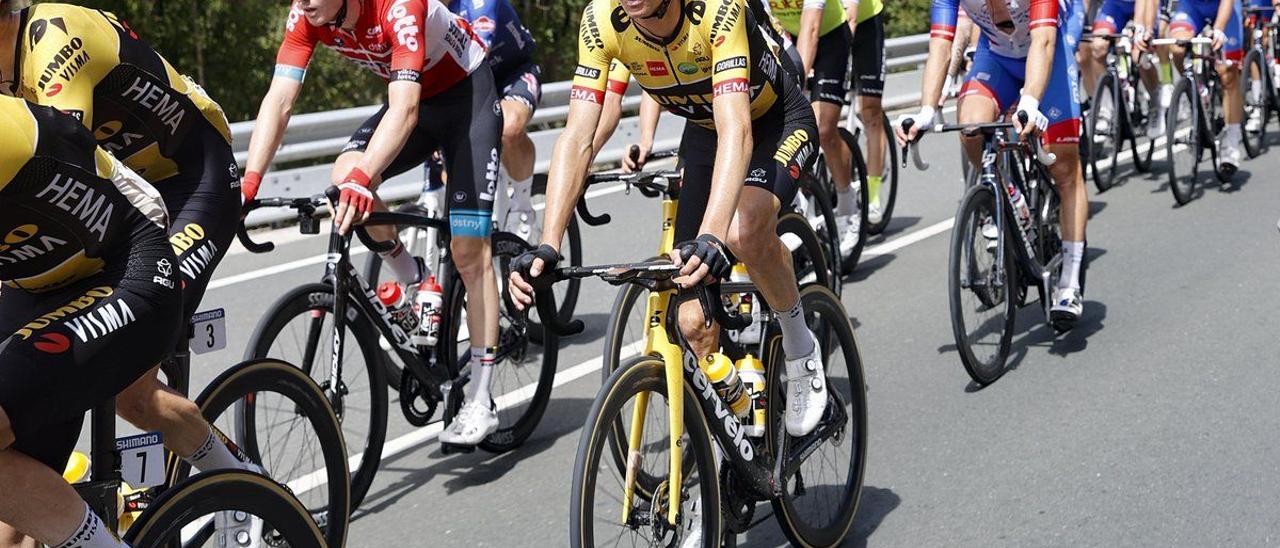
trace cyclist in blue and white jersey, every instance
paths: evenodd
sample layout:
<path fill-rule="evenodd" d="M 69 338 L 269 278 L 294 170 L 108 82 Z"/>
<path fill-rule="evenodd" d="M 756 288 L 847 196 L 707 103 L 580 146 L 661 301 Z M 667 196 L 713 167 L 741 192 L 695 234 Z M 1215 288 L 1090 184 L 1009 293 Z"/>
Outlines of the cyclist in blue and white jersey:
<path fill-rule="evenodd" d="M 1240 66 L 1244 56 L 1243 29 L 1241 18 L 1241 5 L 1239 0 L 1180 0 L 1175 4 L 1173 18 L 1169 28 L 1169 37 L 1179 39 L 1191 38 L 1201 32 L 1205 24 L 1212 25 L 1213 49 L 1223 51 L 1224 61 L 1216 66 L 1223 86 L 1222 105 L 1226 121 L 1226 126 L 1219 141 L 1219 157 L 1223 172 L 1230 177 L 1238 169 L 1241 159 L 1243 108 L 1243 97 L 1240 91 Z M 1181 67 L 1187 49 L 1174 46 L 1172 52 L 1175 67 Z"/>
<path fill-rule="evenodd" d="M 1015 115 L 1014 122 L 1024 139 L 1037 132 L 1049 151 L 1057 155 L 1057 161 L 1048 168 L 1061 194 L 1063 272 L 1052 297 L 1051 318 L 1058 330 L 1072 329 L 1084 311 L 1078 278 L 1085 251 L 1085 229 L 1089 206 L 1079 161 L 1080 107 L 1077 100 L 1079 83 L 1074 49 L 1066 44 L 1070 18 L 1083 16 L 1073 1 L 1029 0 L 1018 3 L 982 0 L 933 0 L 931 12 L 931 39 L 922 88 L 921 112 L 901 117 L 893 126 L 901 144 L 915 139 L 922 126 L 931 122 L 941 94 L 958 15 L 961 5 L 982 32 L 974 62 L 960 95 L 958 118 L 962 123 L 992 122 L 1009 110 L 1027 114 L 1028 123 L 1022 126 Z M 982 136 L 961 136 L 970 162 L 980 165 Z M 909 119 L 915 124 L 907 131 L 901 126 Z"/>
<path fill-rule="evenodd" d="M 1129 22 L 1133 22 L 1132 34 L 1135 40 L 1147 45 L 1155 34 L 1159 4 L 1158 0 L 1103 0 L 1097 16 L 1093 23 L 1092 31 L 1094 35 L 1111 35 L 1124 31 Z M 1149 112 L 1156 114 L 1148 118 L 1147 134 L 1154 137 L 1164 133 L 1164 112 L 1162 108 L 1159 77 L 1156 67 L 1153 63 L 1139 66 L 1139 74 L 1149 93 Z M 1091 94 L 1095 91 L 1097 83 L 1105 69 L 1105 60 L 1109 44 L 1106 39 L 1098 38 L 1092 42 L 1087 62 L 1082 68 L 1085 78 L 1085 91 Z M 1110 112 L 1101 112 L 1099 119 L 1100 132 L 1103 138 L 1109 134 Z M 1113 105 L 1098 105 L 1104 109 L 1110 109 Z"/>

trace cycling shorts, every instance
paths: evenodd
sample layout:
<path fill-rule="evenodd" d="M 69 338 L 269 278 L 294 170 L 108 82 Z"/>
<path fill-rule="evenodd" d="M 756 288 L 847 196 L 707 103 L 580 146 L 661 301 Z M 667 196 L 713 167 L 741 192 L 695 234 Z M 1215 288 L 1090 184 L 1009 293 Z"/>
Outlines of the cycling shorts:
<path fill-rule="evenodd" d="M 1079 79 L 1074 51 L 1065 47 L 1065 37 L 1061 32 L 1055 49 L 1051 76 L 1041 99 L 1039 110 L 1049 119 L 1049 126 L 1044 133 L 1045 144 L 1079 143 L 1080 134 L 1080 108 L 1076 99 L 1078 95 Z M 1025 78 L 1025 59 L 1014 59 L 998 55 L 990 51 L 989 44 L 985 35 L 980 38 L 972 68 L 960 92 L 961 99 L 973 95 L 986 96 L 995 101 L 1000 112 L 1006 112 L 1016 107 Z"/>
<path fill-rule="evenodd" d="M 517 101 L 527 106 L 531 113 L 535 112 L 540 101 L 541 93 L 541 72 L 538 64 L 531 60 L 514 70 L 504 74 L 495 73 L 494 77 L 497 83 L 497 87 L 500 91 L 499 95 L 503 101 Z"/>
<path fill-rule="evenodd" d="M 831 103 L 842 106 L 846 104 L 846 96 L 848 89 L 846 79 L 849 73 L 851 37 L 848 26 L 842 24 L 819 38 L 812 69 L 813 76 L 808 82 L 811 100 Z"/>
<path fill-rule="evenodd" d="M 1201 31 L 1206 21 L 1211 26 L 1217 17 L 1218 2 L 1210 0 L 1181 0 L 1176 4 L 1169 30 L 1171 34 L 1180 31 L 1188 32 L 1194 35 Z M 1226 38 L 1226 43 L 1223 47 L 1223 54 L 1228 61 L 1238 62 L 1243 59 L 1243 29 L 1241 15 L 1242 11 L 1240 1 L 1235 0 L 1231 17 L 1224 31 Z"/>
<path fill-rule="evenodd" d="M 107 260 L 105 271 L 59 290 L 37 294 L 7 289 L 0 293 L 0 393 L 0 406 L 10 419 L 16 438 L 13 448 L 61 473 L 80 435 L 84 414 L 131 385 L 173 352 L 184 322 L 176 258 L 163 230 L 139 217 L 132 231 L 130 248 Z"/>
<path fill-rule="evenodd" d="M 884 24 L 885 12 L 882 11 L 874 16 L 858 24 L 851 43 L 852 49 L 854 73 L 856 77 L 856 88 L 860 96 L 881 97 L 884 91 L 886 74 L 885 70 L 886 66 L 884 46 L 885 36 Z"/>
<path fill-rule="evenodd" d="M 1101 5 L 1093 22 L 1093 32 L 1099 34 L 1117 34 L 1133 19 L 1135 12 L 1135 2 L 1120 0 L 1104 0 Z"/>
<path fill-rule="evenodd" d="M 812 108 L 795 86 L 786 86 L 797 91 L 788 94 L 773 110 L 755 121 L 752 126 L 752 136 L 755 147 L 749 160 L 745 185 L 762 188 L 774 194 L 783 206 L 790 204 L 796 194 L 799 179 L 811 168 L 818 151 L 818 132 Z M 717 136 L 714 131 L 691 123 L 685 125 L 679 156 L 684 164 L 684 176 L 678 203 L 674 231 L 674 242 L 683 242 L 697 237 L 709 201 L 716 151 Z"/>
<path fill-rule="evenodd" d="M 184 162 L 178 175 L 166 179 L 155 185 L 163 199 L 170 218 L 169 241 L 178 260 L 184 306 L 184 317 L 189 318 L 195 314 L 217 265 L 231 244 L 238 226 L 241 207 L 238 170 L 231 145 L 213 128 L 207 127 L 192 133 L 182 155 Z"/>
<path fill-rule="evenodd" d="M 446 193 L 448 198 L 451 233 L 454 237 L 488 237 L 492 230 L 492 211 L 500 157 L 503 117 L 491 70 L 486 65 L 446 90 L 425 100 L 420 104 L 417 124 L 401 150 L 381 176 L 385 180 L 424 164 L 435 150 L 441 149 L 448 175 Z M 365 151 L 371 137 L 387 111 L 385 104 L 382 109 L 366 121 L 355 133 L 342 152 Z"/>

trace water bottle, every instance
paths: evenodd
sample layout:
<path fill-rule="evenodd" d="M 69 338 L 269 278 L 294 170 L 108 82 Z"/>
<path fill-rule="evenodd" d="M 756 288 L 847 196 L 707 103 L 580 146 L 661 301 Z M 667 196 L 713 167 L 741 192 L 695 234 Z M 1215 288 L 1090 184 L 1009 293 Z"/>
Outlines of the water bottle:
<path fill-rule="evenodd" d="M 419 322 L 419 329 L 411 338 L 413 344 L 422 347 L 431 347 L 437 344 L 439 337 L 439 329 L 443 299 L 442 290 L 433 274 L 420 284 L 416 296 L 414 306 L 418 314 Z"/>
<path fill-rule="evenodd" d="M 766 381 L 764 364 L 753 355 L 749 354 L 735 363 L 738 376 L 747 391 L 751 405 L 749 417 L 744 421 L 744 431 L 747 436 L 754 437 L 764 436 L 766 432 L 766 404 L 765 395 Z"/>
<path fill-rule="evenodd" d="M 761 338 L 762 324 L 756 317 L 759 313 L 753 294 L 735 294 L 736 301 L 735 305 L 739 313 L 753 318 L 753 322 L 741 330 L 730 332 L 731 338 L 736 342 L 743 345 L 758 344 Z M 739 263 L 734 265 L 730 277 L 730 282 L 739 283 L 747 283 L 751 281 L 745 267 Z"/>
<path fill-rule="evenodd" d="M 719 353 L 713 353 L 702 360 L 701 368 L 711 382 L 714 388 L 720 396 L 730 407 L 735 416 L 741 419 L 746 417 L 751 406 L 751 399 L 737 373 L 736 367 L 728 357 Z"/>
<path fill-rule="evenodd" d="M 377 295 L 382 304 L 387 307 L 392 320 L 402 328 L 406 334 L 411 334 L 416 330 L 419 322 L 410 305 L 399 283 L 394 281 L 386 281 L 379 285 Z"/>
<path fill-rule="evenodd" d="M 1006 186 L 1010 198 L 1010 202 L 1013 204 L 1015 216 L 1019 224 L 1024 231 L 1030 229 L 1031 223 L 1031 213 L 1024 197 L 1016 185 L 1012 181 L 1008 181 Z"/>

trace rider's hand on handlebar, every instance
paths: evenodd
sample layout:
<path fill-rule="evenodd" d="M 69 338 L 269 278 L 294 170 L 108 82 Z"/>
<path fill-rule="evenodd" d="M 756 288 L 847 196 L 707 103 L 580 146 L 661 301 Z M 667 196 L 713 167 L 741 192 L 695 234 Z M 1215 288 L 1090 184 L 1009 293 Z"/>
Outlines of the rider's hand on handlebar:
<path fill-rule="evenodd" d="M 1026 95 L 1022 95 L 1017 106 L 1012 122 L 1022 141 L 1034 133 L 1045 130 L 1048 125 L 1048 118 L 1039 111 L 1039 99 Z M 1025 114 L 1026 124 L 1022 123 Z"/>
<path fill-rule="evenodd" d="M 632 173 L 640 171 L 647 161 L 652 149 L 652 143 L 647 143 L 642 141 L 638 144 L 632 145 L 629 149 L 628 154 L 624 156 L 622 164 L 623 171 L 627 173 Z"/>
<path fill-rule="evenodd" d="M 1139 53 L 1147 53 L 1151 48 L 1150 42 L 1153 38 L 1151 31 L 1147 29 L 1142 25 L 1135 25 L 1132 29 L 1135 51 Z"/>
<path fill-rule="evenodd" d="M 518 310 L 523 310 L 533 303 L 534 289 L 530 281 L 555 268 L 561 258 L 557 250 L 549 245 L 543 244 L 537 248 L 526 252 L 516 257 L 510 264 L 509 284 L 512 302 Z"/>
<path fill-rule="evenodd" d="M 673 280 L 682 287 L 691 287 L 700 283 L 711 283 L 728 277 L 735 262 L 727 247 L 719 238 L 707 233 L 702 233 L 696 239 L 678 243 L 668 255 L 675 265 L 681 267 L 681 276 Z"/>
<path fill-rule="evenodd" d="M 905 114 L 901 116 L 894 122 L 893 127 L 896 138 L 900 147 L 916 140 L 920 132 L 925 130 L 926 127 L 931 124 L 936 112 L 935 108 L 931 106 L 922 106 L 919 112 L 915 114 Z M 903 129 L 904 123 L 908 120 L 913 120 L 908 130 Z"/>
<path fill-rule="evenodd" d="M 1215 51 L 1220 50 L 1225 45 L 1227 38 L 1225 32 L 1215 27 L 1212 31 L 1212 37 L 1213 41 L 1212 46 Z"/>
<path fill-rule="evenodd" d="M 250 171 L 245 173 L 241 181 L 240 187 L 242 195 L 242 206 L 252 201 L 256 196 L 261 183 L 262 174 L 258 172 Z"/>
<path fill-rule="evenodd" d="M 374 199 L 373 193 L 370 189 L 370 177 L 358 168 L 353 168 L 341 184 L 336 186 L 340 191 L 338 202 L 334 205 L 334 223 L 338 225 L 340 234 L 346 234 L 352 225 L 357 225 L 366 221 L 373 209 Z"/>

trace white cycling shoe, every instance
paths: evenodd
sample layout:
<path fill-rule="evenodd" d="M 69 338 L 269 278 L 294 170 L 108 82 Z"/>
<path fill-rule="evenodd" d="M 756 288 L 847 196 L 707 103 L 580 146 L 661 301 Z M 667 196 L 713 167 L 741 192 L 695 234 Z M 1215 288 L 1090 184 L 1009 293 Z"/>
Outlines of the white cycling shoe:
<path fill-rule="evenodd" d="M 268 546 L 267 542 L 263 539 L 264 522 L 262 518 L 254 516 L 242 511 L 224 511 L 214 514 L 215 536 L 215 545 L 225 547 L 250 548 L 258 548 Z M 265 474 L 263 468 L 256 464 L 250 464 L 251 471 Z"/>
<path fill-rule="evenodd" d="M 861 231 L 861 217 L 859 213 L 854 214 L 837 218 L 837 224 L 840 229 L 840 234 L 839 241 L 841 257 L 847 257 L 858 244 L 862 236 Z"/>
<path fill-rule="evenodd" d="M 810 333 L 814 348 L 809 354 L 796 359 L 787 359 L 785 363 L 787 375 L 787 398 L 785 414 L 785 424 L 788 434 L 794 437 L 804 436 L 813 431 L 821 420 L 826 408 L 828 398 L 824 368 L 821 358 L 821 348 L 816 338 Z"/>
<path fill-rule="evenodd" d="M 1154 139 L 1164 135 L 1166 131 L 1166 122 L 1167 110 L 1163 108 L 1158 108 L 1155 115 L 1149 116 L 1147 127 L 1147 137 Z"/>
<path fill-rule="evenodd" d="M 475 446 L 499 428 L 499 422 L 495 408 L 490 404 L 485 404 L 475 401 L 468 401 L 462 407 L 451 423 L 438 437 L 443 444 L 466 446 Z"/>
<path fill-rule="evenodd" d="M 989 252 L 994 253 L 998 245 L 998 235 L 999 230 L 997 225 L 991 217 L 987 217 L 980 223 L 980 234 L 987 240 L 986 249 Z"/>
<path fill-rule="evenodd" d="M 869 224 L 879 224 L 883 219 L 883 210 L 879 201 L 877 200 L 871 202 L 868 207 L 867 220 Z"/>
<path fill-rule="evenodd" d="M 1065 332 L 1074 328 L 1083 312 L 1083 305 L 1079 289 L 1073 288 L 1056 288 L 1053 292 L 1053 301 L 1050 311 L 1050 322 L 1057 331 Z"/>
<path fill-rule="evenodd" d="M 1249 115 L 1245 125 L 1245 130 L 1252 133 L 1258 132 L 1262 125 L 1262 110 L 1259 108 L 1255 108 Z"/>
<path fill-rule="evenodd" d="M 537 224 L 537 218 L 535 213 L 532 209 L 527 210 L 515 209 L 513 206 L 508 212 L 504 221 L 503 230 L 516 235 L 522 239 L 534 245 L 538 244 L 537 240 L 540 236 L 540 228 Z"/>
<path fill-rule="evenodd" d="M 1242 154 L 1240 142 L 1234 141 L 1230 137 L 1222 139 L 1220 147 L 1220 162 L 1223 172 L 1228 176 L 1234 174 L 1238 169 L 1241 164 Z"/>

